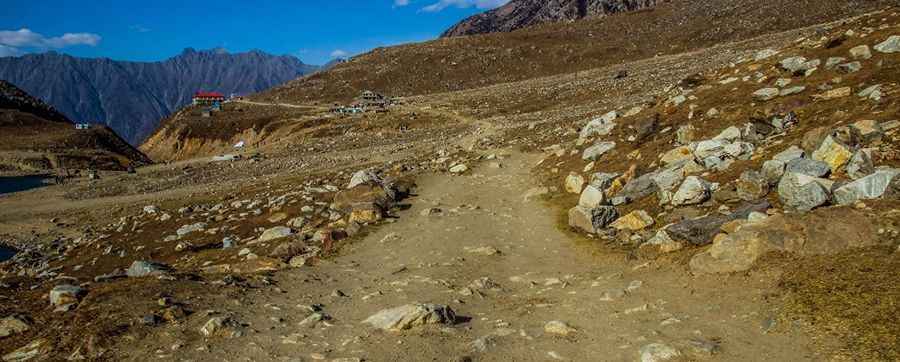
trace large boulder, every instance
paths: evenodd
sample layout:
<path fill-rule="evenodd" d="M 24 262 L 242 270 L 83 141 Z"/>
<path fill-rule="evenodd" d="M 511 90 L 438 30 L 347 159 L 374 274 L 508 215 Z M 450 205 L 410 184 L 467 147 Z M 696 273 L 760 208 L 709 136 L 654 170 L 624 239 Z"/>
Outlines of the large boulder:
<path fill-rule="evenodd" d="M 771 251 L 782 251 L 805 255 L 832 254 L 848 249 L 874 245 L 878 239 L 876 226 L 864 214 L 855 210 L 822 209 L 802 216 L 782 214 L 743 224 L 735 233 L 718 236 L 710 249 L 695 256 L 690 262 L 691 270 L 700 273 L 728 273 L 747 270 L 761 257 Z"/>
<path fill-rule="evenodd" d="M 582 156 L 583 160 L 588 161 L 595 161 L 599 159 L 606 153 L 612 150 L 616 147 L 616 142 L 599 142 L 594 145 L 588 148 L 584 151 Z"/>
<path fill-rule="evenodd" d="M 872 150 L 868 149 L 861 149 L 854 153 L 846 168 L 846 174 L 855 180 L 862 178 L 875 172 L 875 167 L 872 158 Z"/>
<path fill-rule="evenodd" d="M 383 186 L 373 183 L 365 183 L 357 185 L 352 188 L 338 192 L 333 198 L 334 208 L 346 213 L 350 213 L 356 204 L 374 204 L 384 211 L 390 209 L 395 200 L 396 194 Z"/>
<path fill-rule="evenodd" d="M 605 204 L 607 202 L 606 197 L 604 191 L 600 189 L 593 185 L 588 185 L 581 194 L 579 201 L 579 206 L 593 209 L 600 206 Z"/>
<path fill-rule="evenodd" d="M 832 172 L 835 173 L 839 171 L 843 166 L 847 164 L 853 155 L 849 147 L 837 141 L 834 136 L 828 136 L 817 150 L 812 153 L 812 159 L 822 161 L 828 164 Z"/>
<path fill-rule="evenodd" d="M 702 217 L 691 219 L 681 221 L 667 227 L 665 232 L 674 240 L 687 242 L 693 245 L 701 246 L 709 244 L 720 230 L 723 225 L 729 222 L 740 219 L 746 219 L 752 212 L 765 212 L 771 205 L 766 201 L 755 203 L 749 203 L 742 205 L 729 214 L 725 215 L 717 213 Z"/>
<path fill-rule="evenodd" d="M 667 152 L 662 156 L 661 161 L 662 163 L 667 165 L 683 161 L 695 159 L 693 154 L 694 148 L 690 145 L 684 145 L 676 148 Z"/>
<path fill-rule="evenodd" d="M 654 220 L 646 211 L 638 210 L 630 213 L 618 219 L 609 226 L 617 230 L 622 230 L 639 231 L 651 226 L 654 224 Z"/>
<path fill-rule="evenodd" d="M 696 176 L 688 176 L 681 185 L 676 193 L 672 197 L 671 203 L 675 206 L 693 205 L 702 203 L 706 201 L 710 198 L 712 188 L 710 184 L 704 180 Z"/>
<path fill-rule="evenodd" d="M 896 35 L 891 35 L 888 39 L 881 43 L 878 44 L 873 48 L 877 51 L 884 53 L 895 53 L 900 52 L 900 36 Z"/>
<path fill-rule="evenodd" d="M 725 148 L 730 142 L 726 140 L 707 140 L 699 142 L 694 150 L 694 155 L 699 159 L 705 159 L 711 157 L 719 157 L 724 156 L 725 152 Z"/>
<path fill-rule="evenodd" d="M 830 195 L 830 190 L 833 184 L 830 180 L 813 177 L 797 173 L 786 173 L 782 178 L 778 185 L 778 193 L 780 198 L 786 207 L 802 212 L 809 211 L 825 204 L 829 201 Z"/>
<path fill-rule="evenodd" d="M 619 117 L 618 112 L 613 111 L 594 119 L 587 124 L 580 132 L 580 138 L 585 139 L 596 135 L 603 136 L 610 134 L 616 125 L 614 121 Z"/>
<path fill-rule="evenodd" d="M 736 190 L 739 198 L 746 201 L 751 201 L 763 198 L 769 193 L 770 189 L 769 182 L 764 174 L 753 170 L 746 170 L 736 182 Z"/>
<path fill-rule="evenodd" d="M 629 200 L 640 200 L 655 193 L 658 189 L 654 180 L 656 173 L 649 173 L 633 179 L 624 185 L 621 191 L 616 196 L 626 197 Z"/>
<path fill-rule="evenodd" d="M 579 194 L 582 192 L 585 182 L 585 178 L 579 174 L 575 173 L 570 173 L 566 178 L 564 184 L 565 189 L 568 193 Z"/>
<path fill-rule="evenodd" d="M 660 204 L 666 204 L 671 202 L 675 192 L 679 185 L 683 183 L 685 175 L 684 169 L 681 167 L 670 167 L 654 174 L 653 181 L 655 183 Z"/>
<path fill-rule="evenodd" d="M 456 321 L 456 314 L 450 307 L 442 305 L 430 304 L 420 304 L 416 303 L 383 310 L 371 316 L 362 322 L 379 329 L 397 332 L 410 329 L 418 326 L 422 326 L 431 324 L 440 325 L 453 325 Z"/>
<path fill-rule="evenodd" d="M 763 88 L 758 90 L 753 93 L 753 98 L 758 101 L 767 101 L 775 98 L 779 96 L 780 92 L 778 88 Z"/>
<path fill-rule="evenodd" d="M 367 183 L 381 184 L 382 180 L 375 172 L 368 170 L 362 170 L 357 172 L 352 176 L 347 188 L 347 189 L 351 189 L 357 186 Z"/>
<path fill-rule="evenodd" d="M 826 177 L 831 171 L 830 165 L 822 161 L 804 158 L 797 158 L 787 163 L 785 172 L 796 173 L 814 177 Z"/>
<path fill-rule="evenodd" d="M 77 304 L 80 300 L 87 292 L 84 288 L 78 286 L 67 284 L 62 284 L 54 287 L 49 294 L 49 298 L 51 305 L 60 307 Z"/>
<path fill-rule="evenodd" d="M 576 206 L 568 211 L 569 226 L 591 233 L 596 233 L 605 228 L 611 223 L 617 219 L 619 215 L 615 207 L 609 206 L 603 206 L 592 208 L 581 206 Z"/>
<path fill-rule="evenodd" d="M 171 267 L 165 264 L 146 261 L 134 261 L 125 273 L 129 277 L 134 278 L 150 276 L 157 276 L 167 274 L 172 271 Z"/>
<path fill-rule="evenodd" d="M 875 120 L 862 120 L 857 122 L 856 122 L 849 127 L 855 138 L 864 143 L 868 144 L 882 139 L 884 135 L 884 132 L 879 122 Z"/>
<path fill-rule="evenodd" d="M 0 338 L 2 338 L 26 332 L 31 329 L 30 323 L 26 319 L 16 316 L 8 316 L 0 320 Z"/>
<path fill-rule="evenodd" d="M 882 197 L 891 183 L 900 173 L 900 169 L 883 169 L 877 171 L 873 174 L 859 179 L 836 189 L 834 192 L 834 199 L 837 204 L 844 205 L 852 204 L 858 201 L 876 199 Z"/>
<path fill-rule="evenodd" d="M 278 226 L 266 230 L 259 236 L 258 241 L 261 242 L 269 241 L 287 237 L 293 235 L 293 230 L 287 227 L 282 226 Z"/>
<path fill-rule="evenodd" d="M 600 190 L 606 191 L 611 187 L 615 180 L 620 177 L 620 173 L 607 173 L 602 172 L 591 175 L 590 184 Z"/>

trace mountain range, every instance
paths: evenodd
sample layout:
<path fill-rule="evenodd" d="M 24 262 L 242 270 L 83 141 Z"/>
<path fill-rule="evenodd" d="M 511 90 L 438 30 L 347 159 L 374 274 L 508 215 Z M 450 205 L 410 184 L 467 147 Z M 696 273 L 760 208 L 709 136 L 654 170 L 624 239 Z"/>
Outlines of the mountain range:
<path fill-rule="evenodd" d="M 305 64 L 294 56 L 277 56 L 258 51 L 233 54 L 221 49 L 199 51 L 188 48 L 175 57 L 159 62 L 118 61 L 104 58 L 92 59 L 75 57 L 55 52 L 0 58 L 0 78 L 14 84 L 30 94 L 50 104 L 73 121 L 108 125 L 132 144 L 138 144 L 156 128 L 161 120 L 189 103 L 194 92 L 201 90 L 240 94 L 255 93 L 315 71 L 320 67 Z"/>
<path fill-rule="evenodd" d="M 618 13 L 634 11 L 651 8 L 666 0 L 513 0 L 498 8 L 472 16 L 460 22 L 443 33 L 441 37 L 447 37 L 500 32 L 507 32 L 534 25 L 546 23 L 580 19 L 588 17 L 600 17 Z"/>

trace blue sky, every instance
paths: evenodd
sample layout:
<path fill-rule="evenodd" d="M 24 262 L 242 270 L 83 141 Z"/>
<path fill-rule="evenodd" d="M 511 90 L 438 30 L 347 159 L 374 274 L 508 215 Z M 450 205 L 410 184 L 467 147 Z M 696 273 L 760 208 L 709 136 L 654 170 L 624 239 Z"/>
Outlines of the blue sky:
<path fill-rule="evenodd" d="M 7 0 L 0 15 L 0 56 L 12 56 L 52 50 L 82 57 L 106 57 L 118 60 L 157 61 L 176 55 L 186 48 L 207 49 L 223 47 L 234 53 L 256 49 L 275 54 L 292 54 L 311 64 L 322 64 L 337 56 L 353 55 L 381 46 L 433 39 L 450 26 L 465 17 L 503 4 L 508 0 L 292 0 L 199 1 L 169 0 L 138 1 L 114 0 Z"/>

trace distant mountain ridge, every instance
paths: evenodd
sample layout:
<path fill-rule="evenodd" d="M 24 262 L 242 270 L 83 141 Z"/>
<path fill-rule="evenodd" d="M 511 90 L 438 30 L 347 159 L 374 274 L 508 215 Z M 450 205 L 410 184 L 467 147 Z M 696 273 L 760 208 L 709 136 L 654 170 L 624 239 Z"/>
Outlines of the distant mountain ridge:
<path fill-rule="evenodd" d="M 200 51 L 188 48 L 178 55 L 162 62 L 141 62 L 119 61 L 103 58 L 93 59 L 79 58 L 53 52 L 15 57 L 0 58 L 0 79 L 11 82 L 30 94 L 47 102 L 74 121 L 106 124 L 131 143 L 136 145 L 155 130 L 161 120 L 189 103 L 194 92 L 200 90 L 217 91 L 226 94 L 247 94 L 261 91 L 316 71 L 319 67 L 305 64 L 294 56 L 275 56 L 259 51 L 232 54 L 220 49 Z"/>
<path fill-rule="evenodd" d="M 500 32 L 507 32 L 537 24 L 570 20 L 575 20 L 588 17 L 596 17 L 651 8 L 666 0 L 512 0 L 505 5 L 493 10 L 470 17 L 457 24 L 443 33 L 441 37 L 449 37 Z"/>

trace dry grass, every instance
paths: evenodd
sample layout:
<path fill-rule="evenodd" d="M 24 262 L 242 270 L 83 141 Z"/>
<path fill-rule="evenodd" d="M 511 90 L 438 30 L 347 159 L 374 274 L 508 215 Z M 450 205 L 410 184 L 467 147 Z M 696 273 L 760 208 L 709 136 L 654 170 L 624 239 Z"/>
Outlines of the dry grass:
<path fill-rule="evenodd" d="M 794 261 L 796 267 L 787 269 L 779 285 L 787 291 L 785 310 L 788 315 L 798 315 L 810 322 L 815 330 L 835 337 L 844 342 L 843 348 L 836 352 L 852 360 L 900 360 L 900 312 L 900 253 L 894 252 L 894 247 L 849 251 L 838 255 L 806 258 Z"/>

